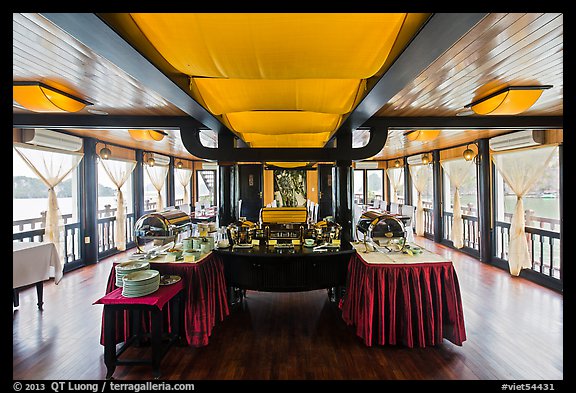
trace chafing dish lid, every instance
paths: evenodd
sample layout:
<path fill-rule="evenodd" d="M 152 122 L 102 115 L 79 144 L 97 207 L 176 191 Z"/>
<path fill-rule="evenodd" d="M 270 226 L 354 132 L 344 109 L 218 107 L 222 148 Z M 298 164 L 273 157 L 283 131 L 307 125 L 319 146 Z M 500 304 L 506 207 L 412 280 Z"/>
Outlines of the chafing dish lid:
<path fill-rule="evenodd" d="M 177 230 L 187 227 L 191 222 L 190 217 L 185 213 L 179 210 L 169 210 L 160 212 L 150 213 L 144 215 L 138 219 L 134 226 L 134 232 L 136 236 L 145 237 L 160 237 L 173 236 Z"/>
<path fill-rule="evenodd" d="M 358 230 L 366 234 L 367 232 L 371 238 L 397 238 L 405 236 L 404 225 L 400 220 L 393 216 L 386 214 L 379 214 L 372 212 L 366 212 L 361 217 L 357 225 Z"/>

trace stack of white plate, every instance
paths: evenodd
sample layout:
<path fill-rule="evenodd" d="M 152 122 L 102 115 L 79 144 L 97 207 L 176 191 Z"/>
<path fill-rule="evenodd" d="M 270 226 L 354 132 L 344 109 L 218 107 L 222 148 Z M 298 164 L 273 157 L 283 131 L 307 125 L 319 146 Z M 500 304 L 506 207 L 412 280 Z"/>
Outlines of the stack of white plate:
<path fill-rule="evenodd" d="M 132 272 L 146 270 L 150 268 L 150 263 L 146 261 L 131 261 L 127 262 L 124 262 L 117 265 L 115 269 L 116 273 L 116 287 L 123 287 L 123 282 L 122 280 L 125 275 Z"/>
<path fill-rule="evenodd" d="M 126 297 L 138 297 L 147 295 L 158 290 L 160 282 L 160 275 L 158 270 L 143 270 L 130 273 L 123 277 L 123 286 L 122 295 Z"/>

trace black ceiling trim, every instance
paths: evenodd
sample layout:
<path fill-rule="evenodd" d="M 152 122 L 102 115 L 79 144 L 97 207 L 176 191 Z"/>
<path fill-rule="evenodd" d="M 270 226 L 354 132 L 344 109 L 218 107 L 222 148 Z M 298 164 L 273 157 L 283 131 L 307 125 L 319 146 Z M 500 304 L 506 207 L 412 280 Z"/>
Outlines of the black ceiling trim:
<path fill-rule="evenodd" d="M 218 133 L 218 148 L 209 148 L 200 143 L 199 131 L 206 127 L 191 117 L 185 116 L 125 116 L 111 115 L 107 116 L 87 115 L 55 114 L 25 114 L 15 113 L 13 117 L 13 127 L 22 128 L 89 129 L 110 129 L 151 128 L 169 130 L 180 130 L 182 141 L 187 150 L 194 156 L 202 159 L 224 161 L 324 161 L 347 160 L 360 160 L 372 157 L 381 151 L 387 139 L 387 124 L 381 122 L 370 128 L 370 137 L 368 143 L 360 148 L 352 148 L 350 140 L 341 137 L 336 147 L 326 148 L 251 148 L 235 147 L 232 133 Z"/>
<path fill-rule="evenodd" d="M 231 132 L 228 128 L 184 91 L 121 37 L 115 31 L 96 15 L 92 13 L 40 13 L 46 18 L 73 37 L 88 47 L 97 54 L 105 58 L 150 89 L 156 92 L 187 114 L 196 119 L 207 127 L 217 132 Z"/>
<path fill-rule="evenodd" d="M 448 129 L 452 128 L 459 129 L 465 128 L 472 129 L 500 129 L 523 128 L 548 129 L 563 128 L 563 116 L 465 116 L 443 117 L 434 117 L 374 117 L 364 123 L 365 126 L 374 127 L 381 127 L 386 126 L 390 128 L 405 129 L 437 129 L 435 128 Z"/>
<path fill-rule="evenodd" d="M 486 13 L 435 13 L 426 23 L 417 35 L 395 61 L 334 134 L 336 135 L 344 129 L 353 130 L 361 126 L 376 113 L 395 95 L 419 75 L 423 71 L 487 15 Z"/>

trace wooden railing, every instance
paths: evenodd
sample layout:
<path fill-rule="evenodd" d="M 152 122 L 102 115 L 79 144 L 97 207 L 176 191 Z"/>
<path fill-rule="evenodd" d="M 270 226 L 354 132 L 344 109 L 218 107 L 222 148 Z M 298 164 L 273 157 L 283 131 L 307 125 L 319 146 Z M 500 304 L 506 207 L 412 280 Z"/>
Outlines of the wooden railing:
<path fill-rule="evenodd" d="M 531 261 L 531 270 L 552 278 L 559 279 L 562 274 L 560 260 L 560 235 L 558 232 L 530 227 L 525 227 L 526 235 L 529 246 Z M 508 222 L 496 221 L 495 232 L 495 244 L 494 257 L 507 261 L 508 259 L 508 246 L 510 239 L 510 228 L 511 224 Z"/>
<path fill-rule="evenodd" d="M 71 223 L 69 224 L 65 224 L 64 229 L 65 235 L 65 239 L 63 243 L 65 259 L 64 262 L 67 263 L 77 262 L 81 259 L 80 248 L 80 223 Z M 26 242 L 42 242 L 44 239 L 45 228 L 40 228 L 31 230 L 13 233 L 13 241 Z"/>
<path fill-rule="evenodd" d="M 104 257 L 113 253 L 116 251 L 115 237 L 116 227 L 116 216 L 108 216 L 110 217 L 98 218 L 98 247 L 99 257 Z M 134 231 L 134 213 L 129 213 L 126 217 L 126 244 L 132 243 L 134 239 L 133 235 Z"/>
<path fill-rule="evenodd" d="M 474 250 L 479 251 L 479 238 L 478 217 L 465 214 L 462 214 L 463 228 L 463 246 Z M 444 230 L 443 232 L 445 240 L 451 240 L 451 236 L 453 223 L 453 212 L 443 212 L 443 220 Z"/>
<path fill-rule="evenodd" d="M 104 209 L 98 211 L 98 242 L 99 258 L 108 255 L 114 252 L 116 247 L 114 239 L 114 235 L 116 228 L 116 209 L 107 204 Z M 40 217 L 29 219 L 13 221 L 13 241 L 40 242 L 44 241 L 45 223 L 46 212 L 42 212 Z M 67 223 L 72 218 L 72 214 L 62 215 L 65 231 L 64 251 L 65 259 L 65 263 L 77 262 L 81 259 L 80 250 L 80 223 Z M 127 214 L 126 235 L 126 240 L 127 244 L 133 242 L 134 213 Z"/>

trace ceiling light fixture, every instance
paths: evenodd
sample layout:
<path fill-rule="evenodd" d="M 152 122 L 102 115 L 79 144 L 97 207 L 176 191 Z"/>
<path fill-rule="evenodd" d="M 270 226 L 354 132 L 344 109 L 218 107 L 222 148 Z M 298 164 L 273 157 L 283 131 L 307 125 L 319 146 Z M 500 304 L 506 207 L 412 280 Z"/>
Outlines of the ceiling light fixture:
<path fill-rule="evenodd" d="M 552 88 L 552 85 L 542 85 L 540 86 L 508 86 L 475 101 L 465 106 L 465 108 L 469 108 L 477 114 L 484 115 L 515 115 L 523 112 L 529 109 L 539 98 L 544 90 Z"/>
<path fill-rule="evenodd" d="M 397 168 L 399 168 L 401 165 L 401 163 L 399 159 L 396 159 L 394 163 L 394 167 Z"/>
<path fill-rule="evenodd" d="M 41 82 L 21 81 L 13 81 L 13 100 L 23 107 L 31 111 L 44 113 L 59 112 L 77 112 L 89 105 L 94 105 L 90 102 L 82 99 L 56 88 L 47 85 Z"/>
<path fill-rule="evenodd" d="M 176 166 L 178 169 L 182 169 L 183 168 L 183 164 L 182 161 L 179 160 L 176 164 Z"/>
<path fill-rule="evenodd" d="M 168 134 L 163 131 L 154 130 L 138 129 L 129 129 L 128 131 L 130 135 L 134 140 L 139 141 L 160 141 Z"/>
<path fill-rule="evenodd" d="M 411 130 L 413 131 L 408 131 L 403 134 L 405 135 L 408 140 L 413 141 L 418 141 L 425 142 L 433 140 L 438 137 L 439 133 L 440 135 L 440 130 Z"/>

